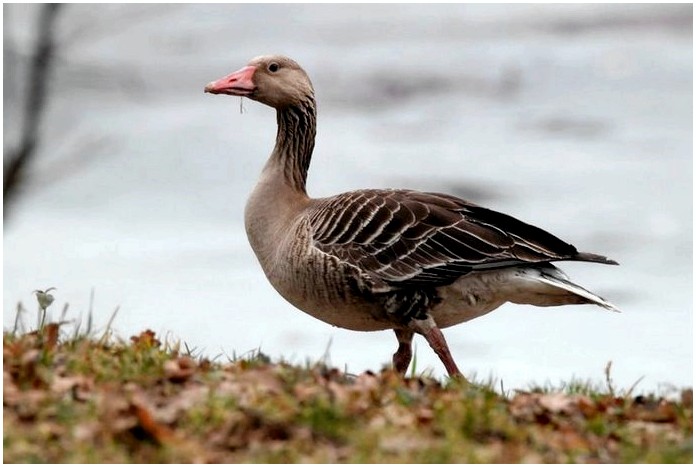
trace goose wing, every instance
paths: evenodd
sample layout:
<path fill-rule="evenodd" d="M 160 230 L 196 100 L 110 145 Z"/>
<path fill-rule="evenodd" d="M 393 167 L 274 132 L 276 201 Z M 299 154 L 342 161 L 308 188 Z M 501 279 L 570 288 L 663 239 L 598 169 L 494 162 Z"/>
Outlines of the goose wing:
<path fill-rule="evenodd" d="M 504 214 L 481 207 L 449 195 L 405 190 L 360 190 L 318 200 L 308 213 L 314 247 L 356 267 L 363 273 L 390 286 L 438 286 L 450 284 L 459 277 L 473 271 L 561 260 L 577 260 L 617 264 L 602 256 L 578 252 L 576 248 L 543 230 Z"/>

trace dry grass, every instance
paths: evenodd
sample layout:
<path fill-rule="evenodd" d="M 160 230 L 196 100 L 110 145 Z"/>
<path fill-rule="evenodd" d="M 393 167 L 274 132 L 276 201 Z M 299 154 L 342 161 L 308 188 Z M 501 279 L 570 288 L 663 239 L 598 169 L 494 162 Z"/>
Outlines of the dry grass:
<path fill-rule="evenodd" d="M 84 332 L 65 333 L 60 324 L 41 322 L 38 332 L 5 332 L 3 342 L 4 380 L 4 462 L 77 462 L 493 462 L 692 462 L 692 390 L 686 390 L 670 400 L 652 395 L 617 395 L 612 388 L 603 391 L 575 381 L 558 391 L 551 388 L 501 395 L 490 384 L 445 383 L 426 377 L 402 379 L 389 371 L 348 375 L 320 364 L 300 366 L 272 362 L 261 353 L 221 364 L 190 356 L 176 345 L 164 345 L 148 330 L 124 342 L 104 334 L 97 339 Z"/>

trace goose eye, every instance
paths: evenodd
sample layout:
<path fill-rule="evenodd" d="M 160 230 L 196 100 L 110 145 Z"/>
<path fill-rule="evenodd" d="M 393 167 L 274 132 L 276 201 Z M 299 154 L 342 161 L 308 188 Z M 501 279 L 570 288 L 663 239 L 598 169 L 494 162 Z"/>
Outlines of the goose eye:
<path fill-rule="evenodd" d="M 274 62 L 273 62 L 268 66 L 268 70 L 273 73 L 277 72 L 279 70 L 280 66 L 278 63 Z"/>

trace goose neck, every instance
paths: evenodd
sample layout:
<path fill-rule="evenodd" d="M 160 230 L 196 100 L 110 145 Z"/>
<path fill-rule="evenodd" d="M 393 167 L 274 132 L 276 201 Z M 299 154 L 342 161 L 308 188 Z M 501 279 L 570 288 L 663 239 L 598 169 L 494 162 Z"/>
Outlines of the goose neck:
<path fill-rule="evenodd" d="M 275 165 L 281 170 L 284 180 L 296 191 L 306 195 L 306 184 L 308 169 L 310 164 L 315 142 L 316 130 L 316 105 L 313 96 L 309 96 L 299 104 L 282 108 L 277 110 L 277 117 L 278 129 L 275 147 L 270 162 Z"/>

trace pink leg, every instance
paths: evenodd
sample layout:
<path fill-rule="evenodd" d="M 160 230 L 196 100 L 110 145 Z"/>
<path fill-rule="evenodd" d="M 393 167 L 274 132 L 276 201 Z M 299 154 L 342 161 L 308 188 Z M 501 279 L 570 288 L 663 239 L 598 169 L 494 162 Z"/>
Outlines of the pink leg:
<path fill-rule="evenodd" d="M 400 375 L 404 376 L 412 359 L 411 341 L 414 333 L 410 330 L 396 329 L 394 331 L 399 342 L 399 346 L 393 357 L 393 367 Z"/>
<path fill-rule="evenodd" d="M 408 324 L 414 331 L 424 336 L 431 347 L 435 352 L 443 363 L 450 377 L 454 377 L 463 378 L 451 354 L 448 346 L 443 334 L 437 326 L 432 318 L 429 317 L 424 320 L 413 320 Z"/>

